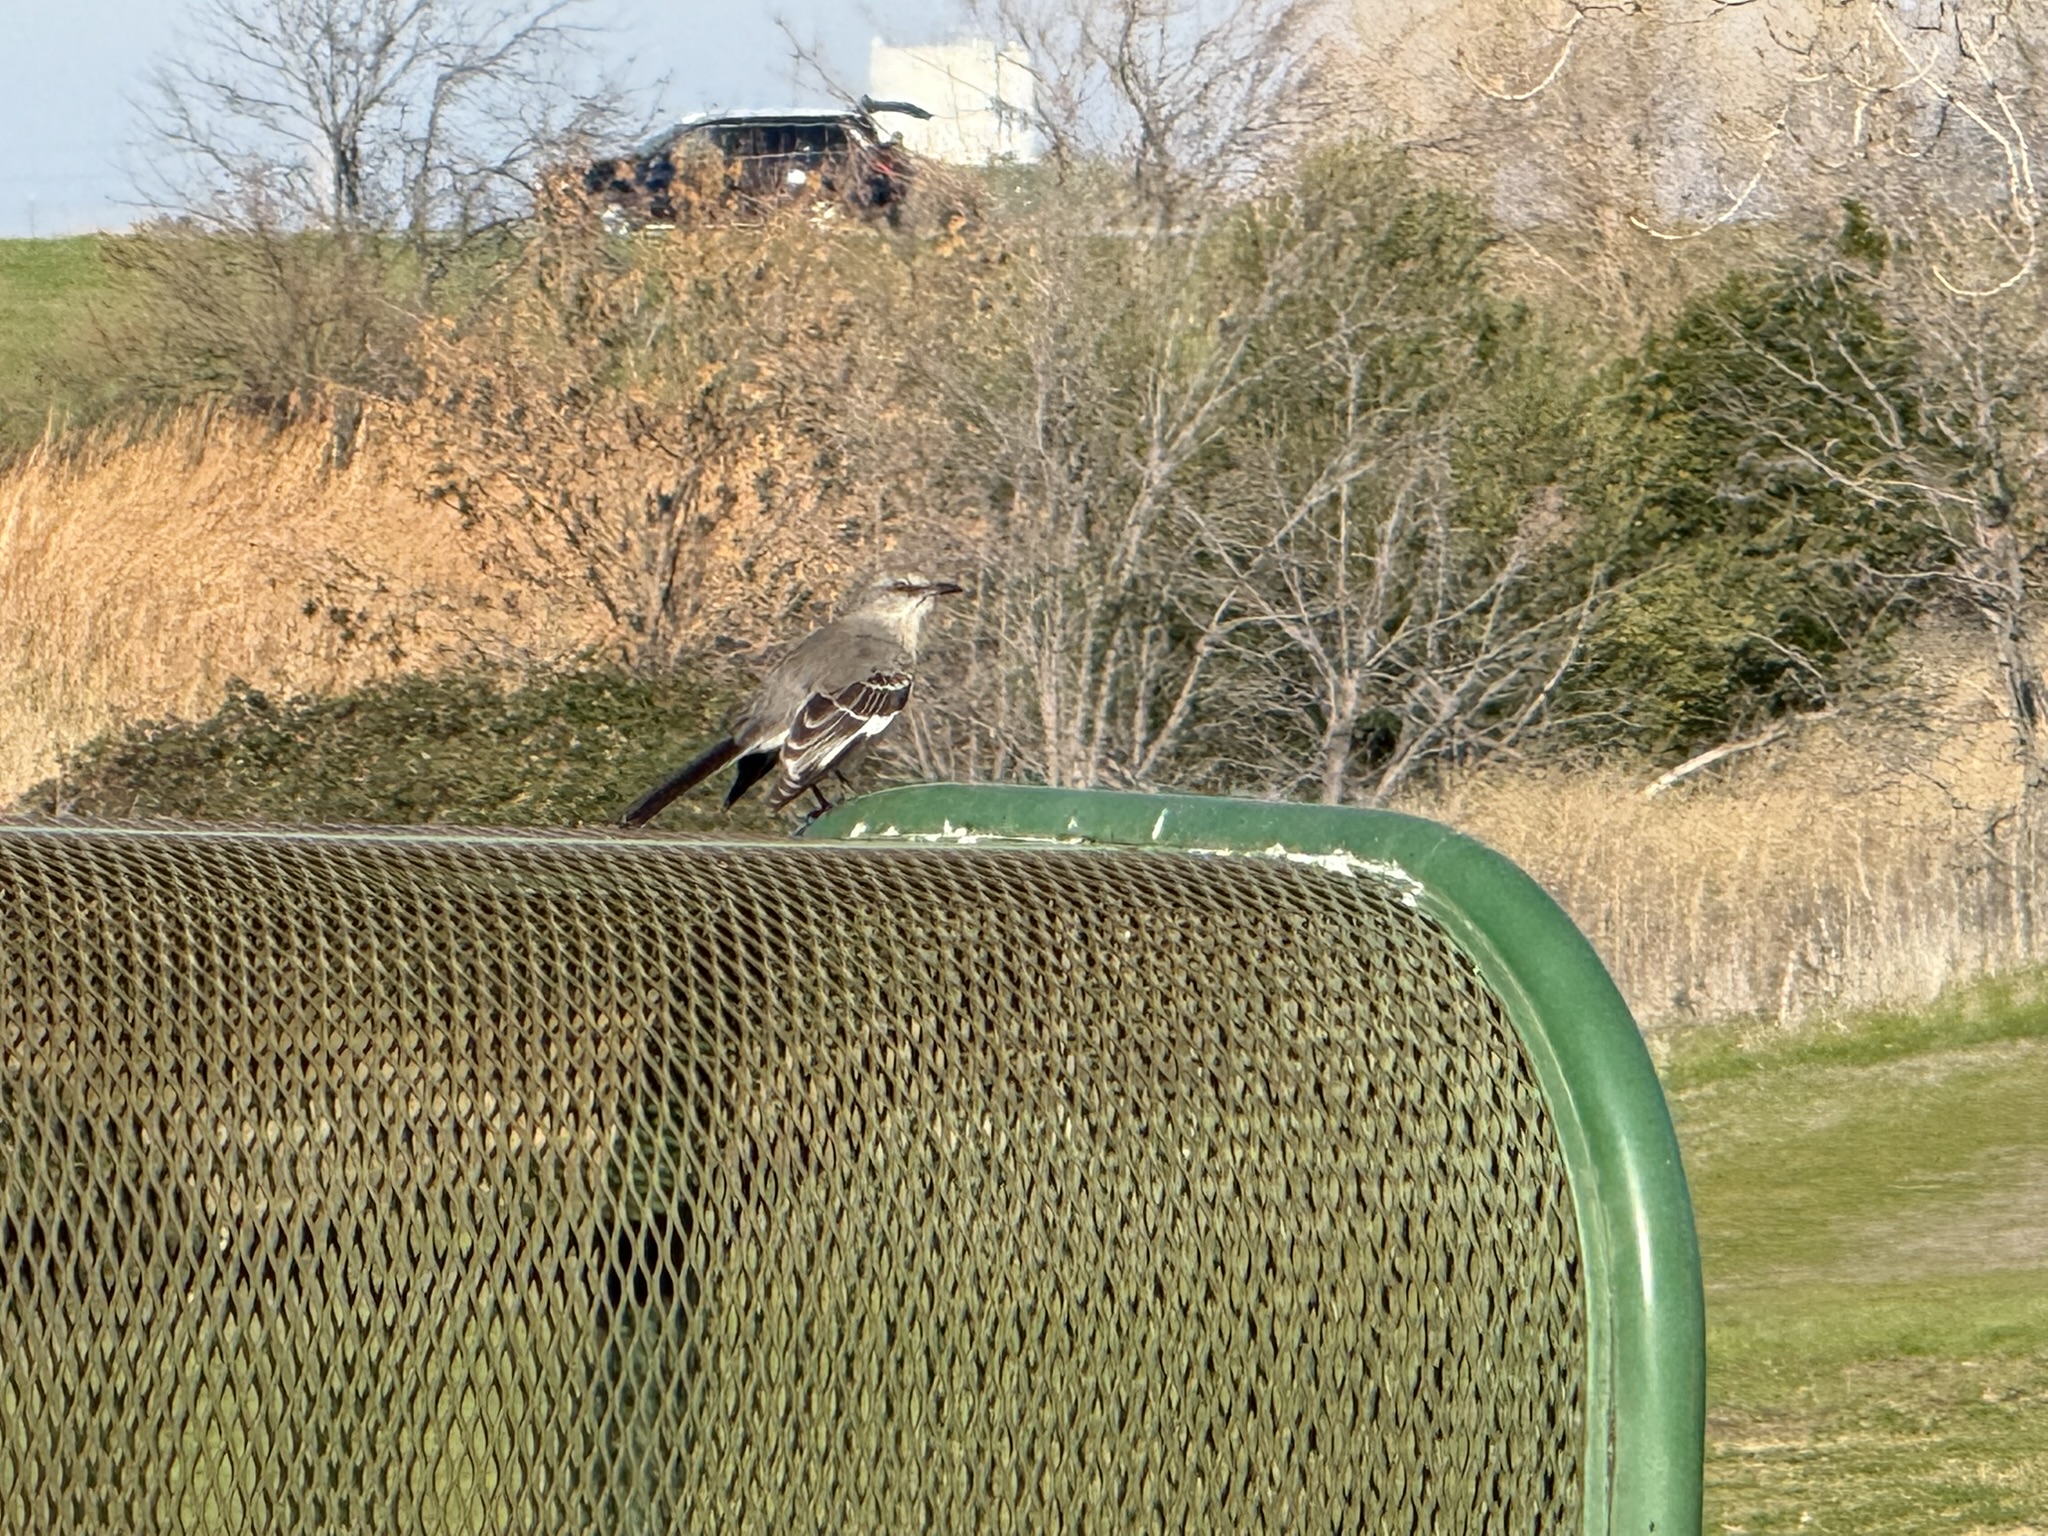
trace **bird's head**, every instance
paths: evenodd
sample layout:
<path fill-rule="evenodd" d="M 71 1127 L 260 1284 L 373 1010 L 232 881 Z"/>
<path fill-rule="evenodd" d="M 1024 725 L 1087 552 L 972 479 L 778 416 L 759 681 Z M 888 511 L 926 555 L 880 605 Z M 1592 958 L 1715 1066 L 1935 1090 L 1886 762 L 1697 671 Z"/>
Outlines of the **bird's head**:
<path fill-rule="evenodd" d="M 957 583 L 933 579 L 916 572 L 892 572 L 881 575 L 867 586 L 854 612 L 887 624 L 898 632 L 907 647 L 914 650 L 918 628 L 940 597 L 961 594 L 965 589 Z"/>

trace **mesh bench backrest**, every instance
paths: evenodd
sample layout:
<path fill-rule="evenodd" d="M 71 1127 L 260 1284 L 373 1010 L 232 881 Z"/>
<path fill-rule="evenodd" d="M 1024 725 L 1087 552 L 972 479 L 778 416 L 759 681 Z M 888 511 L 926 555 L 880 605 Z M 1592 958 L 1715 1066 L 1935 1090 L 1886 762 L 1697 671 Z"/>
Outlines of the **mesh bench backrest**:
<path fill-rule="evenodd" d="M 1585 1434 L 1585 1300 L 1572 1203 L 1546 1104 L 1500 1003 L 1442 931 L 1376 882 L 1297 864 L 1176 854 L 14 829 L 0 832 L 0 1529 L 29 1532 L 1054 1529 L 1578 1530 Z"/>

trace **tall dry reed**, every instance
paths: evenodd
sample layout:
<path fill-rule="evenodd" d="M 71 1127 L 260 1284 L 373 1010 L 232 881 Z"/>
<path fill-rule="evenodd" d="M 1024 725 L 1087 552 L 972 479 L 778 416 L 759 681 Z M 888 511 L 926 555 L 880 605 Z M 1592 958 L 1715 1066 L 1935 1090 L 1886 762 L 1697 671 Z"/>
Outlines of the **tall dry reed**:
<path fill-rule="evenodd" d="M 104 439 L 55 451 L 46 444 L 0 475 L 0 800 L 51 770 L 59 754 L 119 720 L 210 713 L 232 679 L 283 692 L 328 693 L 406 669 L 434 669 L 486 654 L 561 654 L 595 638 L 590 616 L 570 604 L 552 606 L 495 572 L 488 533 L 418 494 L 416 466 L 392 462 L 372 421 L 364 448 L 343 471 L 328 467 L 330 435 L 319 422 L 274 433 L 256 423 L 190 416 L 145 442 Z"/>
<path fill-rule="evenodd" d="M 1594 943 L 1646 1027 L 1743 1014 L 1788 1022 L 1850 1009 L 1924 1001 L 1954 982 L 2048 957 L 2037 912 L 2048 910 L 2048 879 L 2019 852 L 2011 810 L 2020 786 L 2007 728 L 1991 701 L 1989 660 L 1975 661 L 1964 635 L 1927 635 L 1908 658 L 1912 685 L 1882 713 L 1819 722 L 1785 743 L 1648 799 L 1655 771 L 1477 773 L 1407 807 L 1449 822 L 1508 853 L 1554 894 Z"/>

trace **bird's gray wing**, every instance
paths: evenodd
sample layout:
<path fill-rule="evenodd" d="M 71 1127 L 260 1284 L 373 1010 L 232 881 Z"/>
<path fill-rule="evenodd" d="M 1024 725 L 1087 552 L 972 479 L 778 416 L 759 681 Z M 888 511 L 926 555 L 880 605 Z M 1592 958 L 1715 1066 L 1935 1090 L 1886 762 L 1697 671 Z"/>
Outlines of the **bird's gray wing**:
<path fill-rule="evenodd" d="M 834 698 L 843 690 L 879 674 L 907 671 L 910 659 L 898 639 L 856 619 L 829 623 L 799 642 L 767 673 L 756 693 L 735 713 L 729 732 L 745 751 L 779 749 L 798 717 L 818 695 Z"/>
<path fill-rule="evenodd" d="M 865 745 L 891 725 L 909 701 L 913 679 L 907 670 L 880 671 L 831 693 L 815 693 L 804 704 L 781 747 L 779 780 L 769 798 L 770 807 L 781 807 L 820 780 L 850 752 Z"/>

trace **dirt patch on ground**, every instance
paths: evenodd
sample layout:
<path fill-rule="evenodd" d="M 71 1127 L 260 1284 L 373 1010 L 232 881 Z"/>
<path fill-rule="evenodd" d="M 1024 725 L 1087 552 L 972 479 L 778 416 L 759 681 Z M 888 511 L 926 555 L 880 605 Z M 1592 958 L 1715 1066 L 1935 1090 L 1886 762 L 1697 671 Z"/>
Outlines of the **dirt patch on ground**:
<path fill-rule="evenodd" d="M 1943 1181 L 1954 1189 L 1954 1199 L 1932 1212 L 1923 1212 L 1908 1226 L 1890 1222 L 1867 1229 L 1857 1247 L 1876 1261 L 1867 1279 L 1902 1282 L 1941 1275 L 2004 1269 L 2048 1269 L 2048 1152 L 2037 1149 L 2002 1149 L 1963 1174 Z"/>

